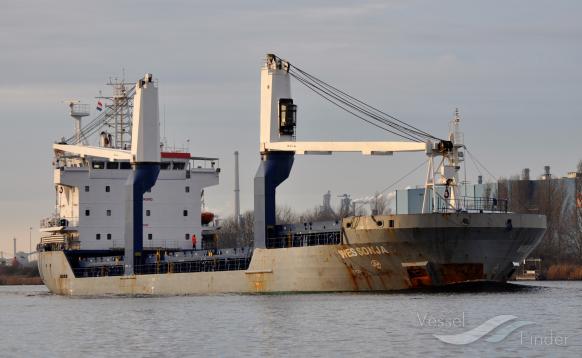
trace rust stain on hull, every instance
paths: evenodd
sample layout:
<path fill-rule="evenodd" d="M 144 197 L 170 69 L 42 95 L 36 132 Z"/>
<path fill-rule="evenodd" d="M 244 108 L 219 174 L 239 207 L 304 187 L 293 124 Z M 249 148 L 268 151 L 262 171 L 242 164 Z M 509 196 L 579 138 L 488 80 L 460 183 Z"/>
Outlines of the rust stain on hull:
<path fill-rule="evenodd" d="M 446 264 L 435 265 L 436 270 L 440 280 L 439 280 L 441 284 L 449 284 L 470 281 L 481 280 L 485 278 L 484 271 L 482 263 L 450 263 Z"/>
<path fill-rule="evenodd" d="M 429 272 L 426 267 L 416 266 L 407 267 L 407 272 L 410 282 L 411 288 L 416 288 L 432 286 L 433 282 Z"/>
<path fill-rule="evenodd" d="M 383 291 L 407 288 L 411 286 L 406 278 L 406 273 L 402 268 L 400 262 L 388 245 L 380 244 L 352 244 L 348 245 L 336 245 L 337 256 L 343 263 L 355 291 Z"/>

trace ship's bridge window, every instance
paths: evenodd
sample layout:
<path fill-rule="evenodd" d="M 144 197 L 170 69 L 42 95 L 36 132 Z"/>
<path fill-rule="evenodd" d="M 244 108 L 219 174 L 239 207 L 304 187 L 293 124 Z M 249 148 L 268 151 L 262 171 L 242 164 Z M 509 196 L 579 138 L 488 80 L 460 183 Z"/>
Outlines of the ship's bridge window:
<path fill-rule="evenodd" d="M 106 186 L 105 189 L 106 192 L 110 192 L 110 186 Z"/>
<path fill-rule="evenodd" d="M 190 187 L 188 186 L 185 187 L 185 192 L 188 193 L 190 192 Z"/>
<path fill-rule="evenodd" d="M 85 211 L 85 216 L 90 216 L 90 210 L 88 209 L 86 210 Z"/>
<path fill-rule="evenodd" d="M 109 216 L 111 216 L 111 210 L 109 209 L 106 210 L 106 215 Z"/>
<path fill-rule="evenodd" d="M 183 216 L 186 216 L 184 217 L 188 216 L 188 210 L 183 210 Z"/>
<path fill-rule="evenodd" d="M 84 188 L 85 192 L 89 192 L 90 191 L 90 187 L 89 186 L 85 186 Z"/>
<path fill-rule="evenodd" d="M 119 162 L 107 162 L 106 167 L 108 169 L 118 169 L 119 167 Z"/>
<path fill-rule="evenodd" d="M 151 215 L 151 211 L 149 210 L 150 209 L 146 210 L 146 216 L 150 216 Z"/>
<path fill-rule="evenodd" d="M 109 233 L 107 235 L 107 240 L 111 240 L 112 239 L 112 235 L 113 234 Z"/>
<path fill-rule="evenodd" d="M 131 169 L 131 166 L 130 162 L 120 162 L 120 169 Z"/>
<path fill-rule="evenodd" d="M 99 161 L 93 161 L 92 164 L 92 168 L 95 169 L 104 169 L 105 165 L 105 162 Z"/>
<path fill-rule="evenodd" d="M 102 234 L 98 233 L 96 235 L 96 240 L 100 240 L 101 239 L 101 235 Z"/>
<path fill-rule="evenodd" d="M 149 233 L 148 234 L 148 240 L 153 240 L 153 234 Z"/>
<path fill-rule="evenodd" d="M 184 170 L 185 166 L 185 163 L 183 162 L 173 162 L 173 169 L 176 170 Z"/>
<path fill-rule="evenodd" d="M 163 170 L 168 170 L 170 168 L 171 162 L 161 162 L 160 165 L 160 169 Z"/>

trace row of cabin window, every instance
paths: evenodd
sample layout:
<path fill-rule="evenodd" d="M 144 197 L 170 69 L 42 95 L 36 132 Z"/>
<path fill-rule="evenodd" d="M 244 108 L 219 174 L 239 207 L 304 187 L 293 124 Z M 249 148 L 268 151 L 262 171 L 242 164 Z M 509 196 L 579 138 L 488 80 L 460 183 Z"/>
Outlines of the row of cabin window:
<path fill-rule="evenodd" d="M 112 162 L 92 161 L 92 169 L 131 169 L 131 164 L 128 162 Z M 174 170 L 185 170 L 186 162 L 160 162 L 160 170 L 169 170 L 170 168 Z"/>
<path fill-rule="evenodd" d="M 105 186 L 105 192 L 110 192 L 111 190 L 110 186 Z M 84 188 L 85 192 L 89 192 L 90 190 L 90 186 L 85 186 Z M 190 187 L 188 186 L 185 187 L 185 192 L 188 193 L 190 192 Z M 147 191 L 150 192 L 151 192 L 151 189 Z"/>
<path fill-rule="evenodd" d="M 111 233 L 108 233 L 106 234 L 107 240 L 111 240 L 112 238 L 112 237 Z M 102 234 L 98 233 L 96 235 L 96 240 L 100 240 L 101 239 L 101 235 Z"/>
<path fill-rule="evenodd" d="M 112 235 L 111 233 L 107 233 L 106 236 L 107 240 L 111 240 L 112 239 Z M 148 237 L 147 235 L 148 240 L 153 240 L 153 234 L 149 233 L 148 232 Z M 185 240 L 188 241 L 190 240 L 190 235 L 191 234 L 187 233 L 185 235 Z M 102 234 L 98 233 L 96 235 L 96 240 L 101 240 L 101 235 Z"/>
<path fill-rule="evenodd" d="M 110 209 L 107 209 L 106 212 L 106 216 L 111 216 L 112 212 Z M 147 209 L 145 215 L 147 216 L 151 216 L 151 210 Z M 85 211 L 85 216 L 90 216 L 90 211 L 91 210 L 87 209 Z M 186 217 L 188 216 L 188 210 L 183 210 L 183 216 Z"/>

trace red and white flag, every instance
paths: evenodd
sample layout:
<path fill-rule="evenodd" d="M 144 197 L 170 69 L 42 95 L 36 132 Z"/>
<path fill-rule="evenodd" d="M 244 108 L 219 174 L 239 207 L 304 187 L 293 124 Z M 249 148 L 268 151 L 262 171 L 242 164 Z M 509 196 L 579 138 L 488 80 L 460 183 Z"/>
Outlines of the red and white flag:
<path fill-rule="evenodd" d="M 101 101 L 99 100 L 97 103 L 97 107 L 95 108 L 99 111 L 103 111 L 102 110 L 103 105 Z"/>

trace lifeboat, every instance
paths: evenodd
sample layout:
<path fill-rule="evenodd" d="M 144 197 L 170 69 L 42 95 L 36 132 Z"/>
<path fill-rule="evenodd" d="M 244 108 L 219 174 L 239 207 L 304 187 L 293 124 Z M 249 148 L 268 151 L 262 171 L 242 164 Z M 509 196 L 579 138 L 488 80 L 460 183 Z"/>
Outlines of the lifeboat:
<path fill-rule="evenodd" d="M 202 225 L 207 225 L 213 221 L 215 215 L 211 212 L 202 212 L 201 215 L 201 221 Z"/>

